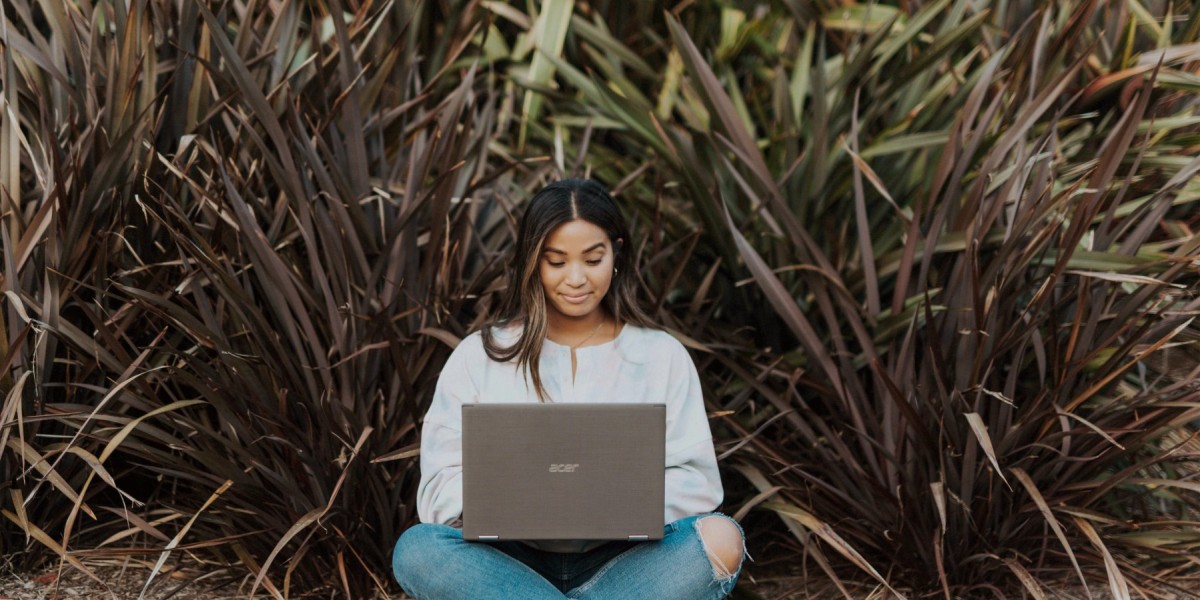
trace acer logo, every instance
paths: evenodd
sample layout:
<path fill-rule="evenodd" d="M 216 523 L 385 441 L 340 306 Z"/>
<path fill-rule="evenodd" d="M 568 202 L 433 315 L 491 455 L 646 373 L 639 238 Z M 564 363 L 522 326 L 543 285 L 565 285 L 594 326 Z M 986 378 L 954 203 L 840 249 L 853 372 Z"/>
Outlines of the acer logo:
<path fill-rule="evenodd" d="M 549 472 L 554 473 L 573 473 L 579 466 L 579 464 L 551 464 L 549 468 Z"/>

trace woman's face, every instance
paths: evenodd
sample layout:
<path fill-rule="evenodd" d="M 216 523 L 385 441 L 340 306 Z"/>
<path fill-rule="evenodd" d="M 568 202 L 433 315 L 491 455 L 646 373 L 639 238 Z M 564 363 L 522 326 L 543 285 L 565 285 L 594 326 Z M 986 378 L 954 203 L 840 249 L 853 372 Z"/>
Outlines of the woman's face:
<path fill-rule="evenodd" d="M 603 315 L 595 312 L 612 284 L 614 269 L 614 250 L 604 230 L 588 221 L 577 219 L 559 226 L 548 235 L 543 245 L 542 254 L 539 258 L 539 276 L 547 301 L 548 311 L 572 319 L 589 319 Z"/>

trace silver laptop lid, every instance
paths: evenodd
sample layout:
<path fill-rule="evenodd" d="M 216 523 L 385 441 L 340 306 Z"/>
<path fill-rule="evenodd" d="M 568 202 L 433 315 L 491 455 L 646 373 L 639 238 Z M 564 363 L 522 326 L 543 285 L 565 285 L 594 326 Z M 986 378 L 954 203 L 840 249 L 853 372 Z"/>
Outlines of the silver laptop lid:
<path fill-rule="evenodd" d="M 601 403 L 535 404 L 483 403 L 462 406 L 463 450 L 464 540 L 661 540 L 664 526 L 665 405 Z"/>

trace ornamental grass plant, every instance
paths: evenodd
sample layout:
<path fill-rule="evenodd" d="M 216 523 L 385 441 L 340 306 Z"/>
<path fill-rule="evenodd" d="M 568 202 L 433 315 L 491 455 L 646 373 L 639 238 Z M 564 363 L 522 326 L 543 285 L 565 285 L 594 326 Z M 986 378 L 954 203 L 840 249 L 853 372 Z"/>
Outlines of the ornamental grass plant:
<path fill-rule="evenodd" d="M 167 570 L 238 572 L 254 589 L 285 598 L 328 584 L 347 599 L 397 591 L 388 570 L 391 544 L 414 518 L 420 421 L 443 361 L 460 338 L 481 325 L 502 292 L 515 215 L 535 190 L 561 176 L 594 176 L 609 185 L 632 219 L 643 299 L 653 315 L 691 348 L 701 373 L 727 489 L 725 509 L 745 523 L 752 556 L 740 593 L 754 593 L 756 576 L 802 595 L 810 581 L 829 581 L 847 597 L 1043 597 L 1065 582 L 1089 596 L 1166 597 L 1200 589 L 1196 426 L 1200 419 L 1200 235 L 1200 12 L 1186 2 L 968 2 L 592 2 L 368 1 L 5 2 L 0 18 L 0 550 L 26 570 L 58 563 L 86 574 L 111 561 L 148 567 L 146 589 Z"/>

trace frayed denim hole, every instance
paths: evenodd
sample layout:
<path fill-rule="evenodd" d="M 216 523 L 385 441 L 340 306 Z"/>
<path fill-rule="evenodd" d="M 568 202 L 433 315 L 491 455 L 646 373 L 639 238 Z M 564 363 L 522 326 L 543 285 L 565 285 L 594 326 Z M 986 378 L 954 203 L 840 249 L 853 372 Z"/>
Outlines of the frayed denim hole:
<path fill-rule="evenodd" d="M 693 523 L 697 536 L 700 540 L 705 556 L 712 568 L 714 583 L 724 584 L 730 584 L 736 580 L 741 571 L 745 559 L 750 559 L 746 546 L 744 532 L 739 524 L 734 520 L 720 513 L 713 513 L 697 519 Z M 724 518 L 733 523 L 739 532 L 741 539 L 743 560 L 739 562 L 738 568 L 734 571 L 730 571 L 721 560 L 714 556 L 703 533 L 703 521 L 709 517 L 718 518 Z"/>
<path fill-rule="evenodd" d="M 710 515 L 717 515 L 727 517 L 737 528 L 742 539 L 743 549 L 743 560 L 740 567 L 744 567 L 745 561 L 748 560 L 753 563 L 754 561 L 753 557 L 749 554 L 744 531 L 742 527 L 738 521 L 721 512 L 714 512 Z"/>

